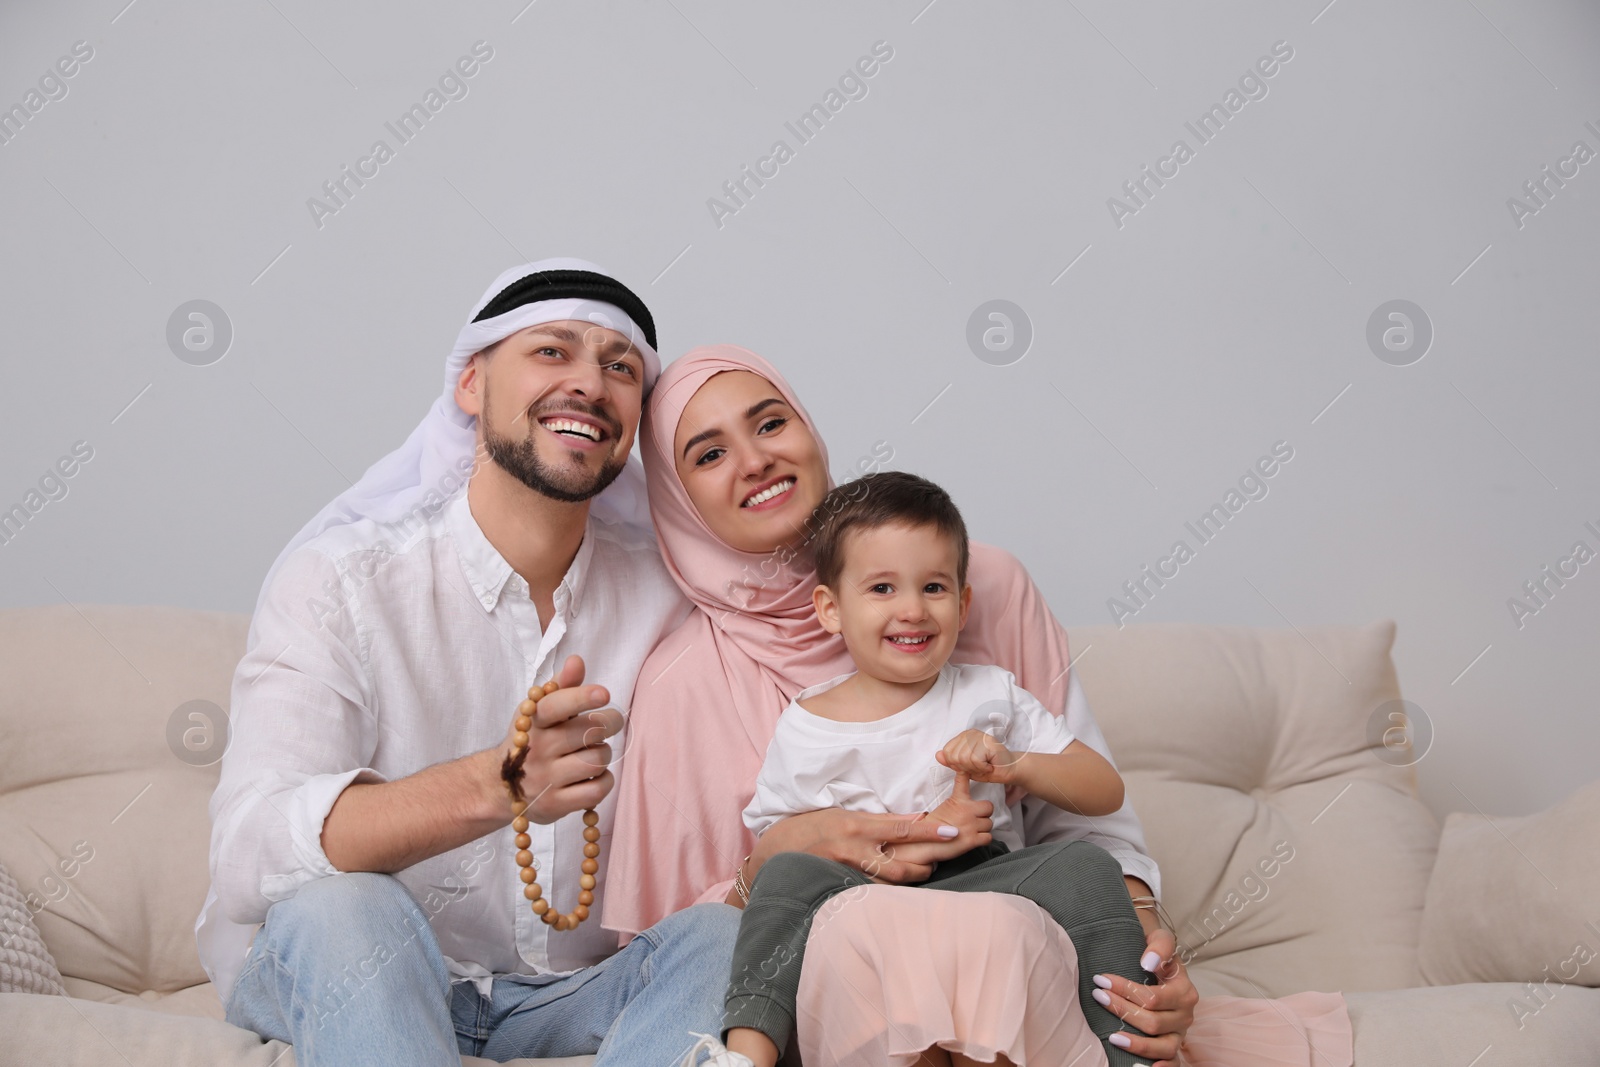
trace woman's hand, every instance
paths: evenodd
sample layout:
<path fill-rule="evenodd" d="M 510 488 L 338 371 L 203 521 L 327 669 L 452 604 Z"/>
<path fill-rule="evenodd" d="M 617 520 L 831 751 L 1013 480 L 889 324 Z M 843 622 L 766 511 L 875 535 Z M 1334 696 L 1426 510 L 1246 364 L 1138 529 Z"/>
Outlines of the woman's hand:
<path fill-rule="evenodd" d="M 961 854 L 967 849 L 958 846 L 959 829 L 916 815 L 863 813 L 834 808 L 800 814 L 783 819 L 763 834 L 747 869 L 747 878 L 753 881 L 760 862 L 783 851 L 804 851 L 850 865 L 882 883 L 912 884 L 929 879 L 935 863 Z"/>
<path fill-rule="evenodd" d="M 955 837 L 930 843 L 908 843 L 893 846 L 893 857 L 911 864 L 932 866 L 955 858 L 978 846 L 990 843 L 992 838 L 994 804 L 987 800 L 973 799 L 970 794 L 970 779 L 959 773 L 951 797 L 928 814 L 927 821 L 953 826 L 958 831 Z"/>
<path fill-rule="evenodd" d="M 1128 1034 L 1128 1050 L 1135 1055 L 1156 1061 L 1153 1067 L 1178 1067 L 1178 1056 L 1183 1036 L 1194 1022 L 1194 1009 L 1199 997 L 1177 955 L 1175 937 L 1166 929 L 1154 929 L 1147 936 L 1147 951 L 1140 964 L 1158 977 L 1159 984 L 1146 986 L 1117 975 L 1094 975 L 1095 998 L 1120 1018 L 1146 1035 Z"/>
<path fill-rule="evenodd" d="M 950 849 L 958 847 L 964 852 L 992 842 L 992 824 L 993 802 L 985 800 L 974 800 L 970 793 L 970 778 L 967 772 L 957 771 L 950 798 L 928 813 L 928 819 L 955 827 L 959 833 L 949 844 Z"/>

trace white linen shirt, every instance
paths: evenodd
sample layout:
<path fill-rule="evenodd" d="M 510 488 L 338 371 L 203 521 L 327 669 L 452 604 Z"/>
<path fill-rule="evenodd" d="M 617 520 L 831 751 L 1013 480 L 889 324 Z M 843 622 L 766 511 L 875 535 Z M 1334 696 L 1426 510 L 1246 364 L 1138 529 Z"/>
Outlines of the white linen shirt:
<path fill-rule="evenodd" d="M 625 717 L 642 663 L 663 635 L 682 623 L 691 609 L 664 566 L 651 532 L 589 518 L 580 548 L 554 594 L 554 615 L 543 630 L 527 584 L 492 546 L 472 516 L 464 487 L 401 542 L 394 530 L 368 520 L 328 530 L 288 557 L 251 624 L 255 641 L 233 678 L 229 740 L 212 804 L 211 888 L 196 927 L 200 957 L 225 1005 L 267 908 L 311 880 L 337 873 L 320 846 L 323 823 L 338 794 L 352 782 L 387 782 L 500 743 L 527 689 L 552 677 L 571 652 L 584 657 L 587 684 L 602 684 Z M 508 800 L 507 825 L 497 832 L 399 871 L 395 875 L 427 913 L 454 982 L 471 980 L 485 996 L 498 975 L 538 983 L 599 963 L 618 949 L 617 937 L 594 921 L 557 934 L 531 913 L 516 864 Z M 564 912 L 576 904 L 583 844 L 580 812 L 551 825 L 531 825 L 532 849 L 548 898 Z M 592 914 L 602 909 L 615 792 L 599 806 L 602 849 Z M 625 747 L 626 730 L 611 740 L 615 772 Z"/>
<path fill-rule="evenodd" d="M 1007 671 L 995 666 L 946 663 L 926 694 L 901 711 L 874 721 L 837 721 L 807 711 L 799 701 L 826 691 L 853 677 L 853 672 L 803 690 L 781 715 L 758 776 L 755 795 L 743 814 L 747 827 L 758 837 L 783 817 L 833 807 L 859 812 L 906 813 L 930 811 L 950 797 L 956 773 L 935 761 L 935 754 L 960 733 L 975 728 L 995 736 L 1013 752 L 1060 753 L 1075 739 L 1064 718 L 1053 715 Z M 1014 851 L 1023 847 L 1022 814 L 1007 807 L 1003 785 L 973 781 L 970 786 L 971 798 L 993 802 L 992 837 Z"/>

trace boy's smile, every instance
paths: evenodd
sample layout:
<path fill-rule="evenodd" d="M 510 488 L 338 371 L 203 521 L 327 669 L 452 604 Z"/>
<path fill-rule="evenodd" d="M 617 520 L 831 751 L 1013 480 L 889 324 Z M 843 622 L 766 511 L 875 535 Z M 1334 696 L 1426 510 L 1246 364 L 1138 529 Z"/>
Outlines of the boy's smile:
<path fill-rule="evenodd" d="M 970 588 L 958 586 L 958 545 L 934 525 L 893 524 L 854 529 L 845 534 L 844 564 L 835 590 L 820 586 L 815 597 L 820 622 L 831 632 L 841 633 L 861 674 L 894 686 L 927 689 L 953 652 L 970 603 Z"/>

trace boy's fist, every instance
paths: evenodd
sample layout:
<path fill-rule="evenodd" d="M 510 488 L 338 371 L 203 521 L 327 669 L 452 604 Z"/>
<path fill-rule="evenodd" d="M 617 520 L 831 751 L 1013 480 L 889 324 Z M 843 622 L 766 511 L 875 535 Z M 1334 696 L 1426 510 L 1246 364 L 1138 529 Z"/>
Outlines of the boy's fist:
<path fill-rule="evenodd" d="M 993 736 L 978 729 L 968 729 L 951 739 L 935 757 L 940 764 L 955 771 L 969 775 L 972 780 L 1007 785 L 1012 784 L 1016 777 L 1018 757 Z"/>

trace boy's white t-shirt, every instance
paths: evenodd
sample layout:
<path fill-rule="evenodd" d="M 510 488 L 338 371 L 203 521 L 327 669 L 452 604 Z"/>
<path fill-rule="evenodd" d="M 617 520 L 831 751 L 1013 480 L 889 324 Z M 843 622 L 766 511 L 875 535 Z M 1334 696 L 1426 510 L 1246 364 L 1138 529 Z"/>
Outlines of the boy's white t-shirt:
<path fill-rule="evenodd" d="M 995 666 L 945 663 L 931 689 L 916 702 L 894 715 L 872 722 L 840 722 L 818 716 L 802 708 L 799 701 L 831 689 L 853 675 L 848 673 L 802 691 L 781 715 L 757 780 L 755 795 L 743 814 L 746 825 L 756 836 L 787 816 L 833 807 L 862 812 L 911 814 L 932 810 L 950 796 L 956 773 L 938 763 L 934 755 L 959 733 L 974 728 L 992 734 L 1013 752 L 1060 753 L 1075 739 L 1064 718 L 1054 715 L 1018 684 L 1012 673 Z M 1022 834 L 1005 802 L 1005 786 L 973 781 L 970 796 L 994 802 L 992 838 L 1015 850 L 1023 847 Z"/>

